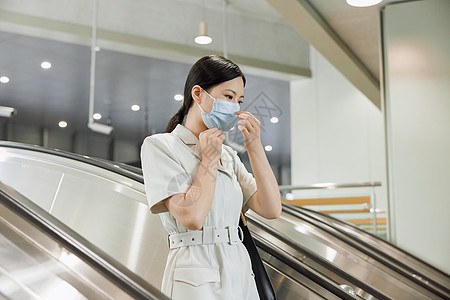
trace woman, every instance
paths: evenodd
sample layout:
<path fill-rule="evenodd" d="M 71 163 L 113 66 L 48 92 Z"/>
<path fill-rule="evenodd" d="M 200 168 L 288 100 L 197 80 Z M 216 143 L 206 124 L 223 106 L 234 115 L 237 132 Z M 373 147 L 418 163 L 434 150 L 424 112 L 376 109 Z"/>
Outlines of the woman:
<path fill-rule="evenodd" d="M 242 233 L 238 227 L 241 210 L 251 209 L 263 217 L 270 219 L 277 218 L 281 213 L 281 201 L 277 182 L 269 164 L 260 140 L 260 123 L 251 113 L 240 110 L 246 80 L 239 67 L 229 60 L 216 55 L 200 58 L 190 70 L 185 84 L 183 105 L 169 122 L 165 133 L 152 135 L 145 139 L 141 149 L 141 156 L 146 192 L 151 212 L 160 215 L 163 225 L 169 233 L 169 252 L 162 283 L 162 292 L 175 299 L 259 299 L 249 255 L 242 241 Z M 225 139 L 224 131 L 230 130 L 236 123 L 242 133 L 253 171 L 254 177 L 247 171 L 234 150 L 222 143 Z"/>

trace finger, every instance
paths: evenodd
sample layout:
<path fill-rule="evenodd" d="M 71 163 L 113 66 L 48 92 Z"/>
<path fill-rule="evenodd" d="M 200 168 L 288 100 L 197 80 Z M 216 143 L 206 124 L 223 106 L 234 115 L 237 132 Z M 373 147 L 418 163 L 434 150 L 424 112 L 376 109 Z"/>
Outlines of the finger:
<path fill-rule="evenodd" d="M 248 112 L 244 111 L 242 112 L 237 116 L 241 119 L 247 119 L 249 117 Z"/>
<path fill-rule="evenodd" d="M 257 120 L 256 117 L 249 112 L 247 111 L 240 111 L 239 115 L 237 116 L 241 119 L 253 119 Z"/>
<path fill-rule="evenodd" d="M 220 130 L 218 128 L 217 131 L 216 131 L 210 135 L 216 137 L 217 137 L 221 135 L 222 134 L 224 133 Z"/>
<path fill-rule="evenodd" d="M 255 118 L 253 114 L 247 111 L 246 114 L 247 115 L 251 117 Z"/>
<path fill-rule="evenodd" d="M 260 124 L 260 123 L 253 115 L 249 114 L 245 113 L 247 114 L 243 114 L 239 115 L 239 117 L 241 120 L 245 120 L 249 122 L 249 123 L 253 129 L 259 128 Z"/>
<path fill-rule="evenodd" d="M 205 132 L 207 132 L 209 134 L 213 134 L 220 129 L 217 128 L 216 127 L 212 128 L 205 130 Z"/>
<path fill-rule="evenodd" d="M 239 116 L 246 117 L 254 117 L 254 115 L 248 111 L 239 111 Z"/>
<path fill-rule="evenodd" d="M 238 121 L 238 124 L 245 126 L 249 131 L 254 131 L 255 129 L 254 127 L 249 120 L 245 119 L 241 119 L 243 120 Z"/>
<path fill-rule="evenodd" d="M 239 115 L 242 116 L 243 119 L 249 120 L 254 127 L 257 127 L 260 122 L 259 121 L 254 115 L 249 112 L 247 112 L 244 114 Z"/>
<path fill-rule="evenodd" d="M 217 132 L 217 128 L 210 128 L 212 129 L 208 129 L 203 131 L 199 134 L 199 138 L 202 134 L 203 135 L 207 138 L 212 135 L 216 130 Z"/>
<path fill-rule="evenodd" d="M 250 134 L 248 130 L 245 126 L 241 125 L 239 125 L 238 128 L 238 130 L 240 130 L 244 136 L 244 139 L 246 139 L 250 137 Z"/>

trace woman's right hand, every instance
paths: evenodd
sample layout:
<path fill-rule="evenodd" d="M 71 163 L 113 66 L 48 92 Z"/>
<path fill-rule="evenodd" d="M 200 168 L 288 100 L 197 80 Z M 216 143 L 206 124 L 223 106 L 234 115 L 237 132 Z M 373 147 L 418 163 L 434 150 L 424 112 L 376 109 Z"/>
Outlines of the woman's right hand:
<path fill-rule="evenodd" d="M 212 128 L 204 131 L 199 134 L 199 142 L 201 161 L 207 160 L 209 162 L 214 162 L 214 163 L 219 161 L 221 156 L 222 144 L 225 139 L 225 136 L 222 131 L 217 128 Z"/>
<path fill-rule="evenodd" d="M 164 203 L 168 209 L 179 223 L 189 230 L 197 230 L 201 229 L 210 211 L 214 197 L 216 184 L 218 163 L 220 159 L 221 155 L 222 144 L 225 139 L 225 136 L 222 131 L 216 128 L 212 128 L 204 131 L 199 134 L 199 139 L 198 148 L 201 160 L 198 171 L 193 182 L 187 192 L 175 194 L 165 199 Z"/>

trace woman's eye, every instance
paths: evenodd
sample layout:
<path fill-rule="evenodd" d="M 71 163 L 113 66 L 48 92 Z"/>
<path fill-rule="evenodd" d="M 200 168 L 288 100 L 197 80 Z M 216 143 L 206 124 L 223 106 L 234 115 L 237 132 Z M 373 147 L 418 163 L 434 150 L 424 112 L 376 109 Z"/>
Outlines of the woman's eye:
<path fill-rule="evenodd" d="M 238 102 L 240 106 L 243 102 L 244 101 L 238 101 Z"/>
<path fill-rule="evenodd" d="M 231 100 L 233 99 L 233 97 L 229 95 L 226 95 L 226 99 L 227 98 Z"/>

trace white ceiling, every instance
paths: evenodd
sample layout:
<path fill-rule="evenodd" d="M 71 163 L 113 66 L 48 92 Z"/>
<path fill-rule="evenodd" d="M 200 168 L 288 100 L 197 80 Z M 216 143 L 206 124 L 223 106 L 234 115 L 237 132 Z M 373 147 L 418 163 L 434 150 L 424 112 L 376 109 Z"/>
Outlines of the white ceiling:
<path fill-rule="evenodd" d="M 384 6 L 398 2 L 408 2 L 408 0 L 385 0 L 376 5 L 368 7 L 354 7 L 347 4 L 345 0 L 309 0 L 308 2 L 326 22 L 337 35 L 350 49 L 375 78 L 379 81 L 380 47 L 380 12 Z M 280 24 L 284 26 L 290 26 L 281 15 L 268 3 L 264 0 L 228 0 L 228 9 L 230 14 L 238 14 L 245 18 L 256 18 Z M 203 13 L 203 5 L 206 5 L 208 11 L 214 11 L 221 14 L 223 7 L 223 0 L 178 0 L 178 2 L 189 3 L 198 7 L 199 13 Z"/>
<path fill-rule="evenodd" d="M 222 49 L 221 33 L 223 0 L 179 0 L 175 1 L 157 0 L 135 0 L 132 5 L 126 0 L 101 0 L 102 14 L 102 23 L 112 38 L 103 40 L 105 48 L 98 53 L 98 63 L 96 95 L 96 110 L 111 119 L 120 136 L 139 139 L 146 133 L 163 131 L 168 119 L 177 109 L 179 104 L 172 100 L 175 93 L 181 92 L 190 64 L 184 62 L 178 57 L 188 57 L 187 62 L 191 62 L 201 55 Z M 44 2 L 3 0 L 0 4 L 2 30 L 10 31 L 0 33 L 0 70 L 15 74 L 7 88 L 2 85 L 0 91 L 0 105 L 16 106 L 20 113 L 16 118 L 17 122 L 39 123 L 43 126 L 56 127 L 58 119 L 65 118 L 79 131 L 86 130 L 90 55 L 88 50 L 91 0 L 82 0 L 78 2 L 50 0 Z M 261 66 L 261 61 L 270 68 L 275 65 L 309 69 L 308 45 L 299 35 L 266 0 L 229 0 L 228 4 L 230 52 L 235 52 L 248 63 Z M 366 8 L 354 8 L 347 5 L 344 0 L 310 0 L 310 4 L 375 78 L 379 79 L 379 13 L 384 5 L 398 1 L 386 0 L 377 6 Z M 275 145 L 272 156 L 289 157 L 289 86 L 286 81 L 274 80 L 250 74 L 246 91 L 248 99 L 256 99 L 263 93 L 279 104 L 282 117 L 277 125 L 269 125 L 264 136 L 264 143 Z M 198 29 L 198 21 L 203 17 L 210 21 L 210 31 L 216 35 L 215 44 L 202 48 L 192 44 L 192 37 Z M 149 108 L 148 128 L 144 127 L 144 111 L 133 113 L 129 108 L 133 103 Z M 54 68 L 44 73 L 37 63 L 45 59 L 53 60 Z M 154 46 L 160 47 L 161 53 L 168 57 L 164 60 L 152 50 Z M 166 33 L 167 39 L 162 41 L 162 33 Z M 253 58 L 259 58 L 259 62 L 254 63 Z M 70 43 L 65 42 L 69 35 Z"/>
<path fill-rule="evenodd" d="M 385 0 L 379 4 L 369 7 L 365 7 L 361 8 L 348 5 L 345 0 L 311 0 L 310 3 L 324 19 L 333 30 L 359 59 L 376 79 L 379 80 L 380 52 L 380 12 L 384 6 L 397 2 L 407 2 L 400 0 Z"/>

